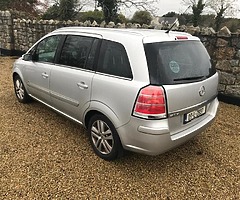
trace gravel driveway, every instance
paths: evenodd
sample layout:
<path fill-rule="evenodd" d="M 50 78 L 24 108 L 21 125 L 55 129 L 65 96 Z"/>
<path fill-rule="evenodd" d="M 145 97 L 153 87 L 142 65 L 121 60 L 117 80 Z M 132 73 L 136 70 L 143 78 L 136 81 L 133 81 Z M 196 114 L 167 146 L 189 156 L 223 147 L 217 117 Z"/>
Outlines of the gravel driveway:
<path fill-rule="evenodd" d="M 86 132 L 82 127 L 57 114 L 50 109 L 37 102 L 25 105 L 18 103 L 13 92 L 11 76 L 11 66 L 14 61 L 14 58 L 0 57 L 0 178 L 0 199 L 167 199 L 225 199 L 240 199 L 240 107 L 232 105 L 221 103 L 217 119 L 211 127 L 197 137 L 180 147 L 162 155 L 153 157 L 132 153 L 128 153 L 124 158 L 114 162 L 107 162 L 95 156 L 91 149 Z"/>

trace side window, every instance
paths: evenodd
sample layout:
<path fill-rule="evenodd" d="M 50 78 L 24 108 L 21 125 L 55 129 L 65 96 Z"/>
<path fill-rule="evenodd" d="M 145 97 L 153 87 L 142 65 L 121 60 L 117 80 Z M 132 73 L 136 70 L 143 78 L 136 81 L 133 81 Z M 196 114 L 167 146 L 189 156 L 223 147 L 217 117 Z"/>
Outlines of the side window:
<path fill-rule="evenodd" d="M 99 58 L 100 58 L 98 67 L 98 71 L 104 73 L 117 76 L 128 78 L 132 78 L 132 74 L 130 65 L 126 51 L 124 47 L 119 43 L 103 40 L 101 47 L 100 55 Z"/>
<path fill-rule="evenodd" d="M 55 36 L 51 36 L 47 38 L 46 38 L 40 42 L 37 46 L 35 53 L 37 56 L 36 61 L 43 62 L 54 62 L 55 54 L 57 50 L 58 45 L 61 38 L 60 34 Z"/>
<path fill-rule="evenodd" d="M 59 64 L 67 65 L 80 68 L 85 68 L 85 67 L 89 53 L 91 49 L 92 44 L 94 39 L 92 38 L 79 36 L 69 35 L 66 40 L 63 46 L 63 47 L 59 61 Z"/>

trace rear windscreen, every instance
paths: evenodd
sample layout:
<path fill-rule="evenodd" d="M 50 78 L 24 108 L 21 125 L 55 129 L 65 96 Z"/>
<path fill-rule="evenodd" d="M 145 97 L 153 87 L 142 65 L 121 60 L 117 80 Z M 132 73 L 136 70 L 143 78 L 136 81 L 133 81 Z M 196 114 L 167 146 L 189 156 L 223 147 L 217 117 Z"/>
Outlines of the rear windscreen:
<path fill-rule="evenodd" d="M 145 51 L 147 59 L 151 84 L 155 85 L 172 84 L 186 83 L 204 80 L 205 79 L 211 76 L 216 72 L 214 67 L 212 66 L 210 58 L 203 44 L 199 41 L 175 41 L 171 42 L 164 42 L 144 44 Z"/>

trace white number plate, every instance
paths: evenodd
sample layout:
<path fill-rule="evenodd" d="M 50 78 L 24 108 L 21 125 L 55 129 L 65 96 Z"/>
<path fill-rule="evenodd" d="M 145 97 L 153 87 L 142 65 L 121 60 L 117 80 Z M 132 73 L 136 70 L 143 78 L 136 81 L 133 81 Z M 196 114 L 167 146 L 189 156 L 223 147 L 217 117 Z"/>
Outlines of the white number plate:
<path fill-rule="evenodd" d="M 191 121 L 196 118 L 200 117 L 200 116 L 205 114 L 206 112 L 206 106 L 205 106 L 203 107 L 202 107 L 198 109 L 184 115 L 184 124 L 185 124 Z"/>

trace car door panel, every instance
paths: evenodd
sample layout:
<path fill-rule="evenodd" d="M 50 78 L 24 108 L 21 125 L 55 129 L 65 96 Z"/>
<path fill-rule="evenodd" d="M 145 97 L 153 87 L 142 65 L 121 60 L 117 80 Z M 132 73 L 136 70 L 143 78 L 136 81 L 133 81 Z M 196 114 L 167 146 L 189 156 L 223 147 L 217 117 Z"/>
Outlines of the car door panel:
<path fill-rule="evenodd" d="M 93 62 L 98 45 L 98 39 L 90 37 L 75 35 L 68 35 L 63 46 L 62 51 L 60 55 L 58 60 L 58 64 L 53 67 L 51 73 L 50 88 L 50 92 L 52 104 L 56 109 L 79 121 L 81 121 L 84 112 L 83 107 L 85 108 L 89 106 L 91 95 L 91 90 L 92 80 L 95 73 L 96 72 L 92 71 Z"/>
<path fill-rule="evenodd" d="M 53 65 L 49 64 L 39 63 L 30 61 L 26 61 L 25 67 L 24 71 L 25 69 L 26 79 L 25 77 L 26 82 L 30 95 L 31 95 L 43 101 L 48 104 L 50 104 L 49 87 L 49 82 L 50 78 L 49 78 L 51 71 L 51 66 Z"/>
<path fill-rule="evenodd" d="M 53 66 L 51 74 L 50 90 L 51 99 L 53 106 L 60 111 L 78 120 L 80 120 L 83 113 L 82 107 L 89 105 L 91 92 L 91 88 L 92 80 L 94 73 L 90 71 L 86 71 L 82 70 L 69 68 L 61 66 Z"/>

